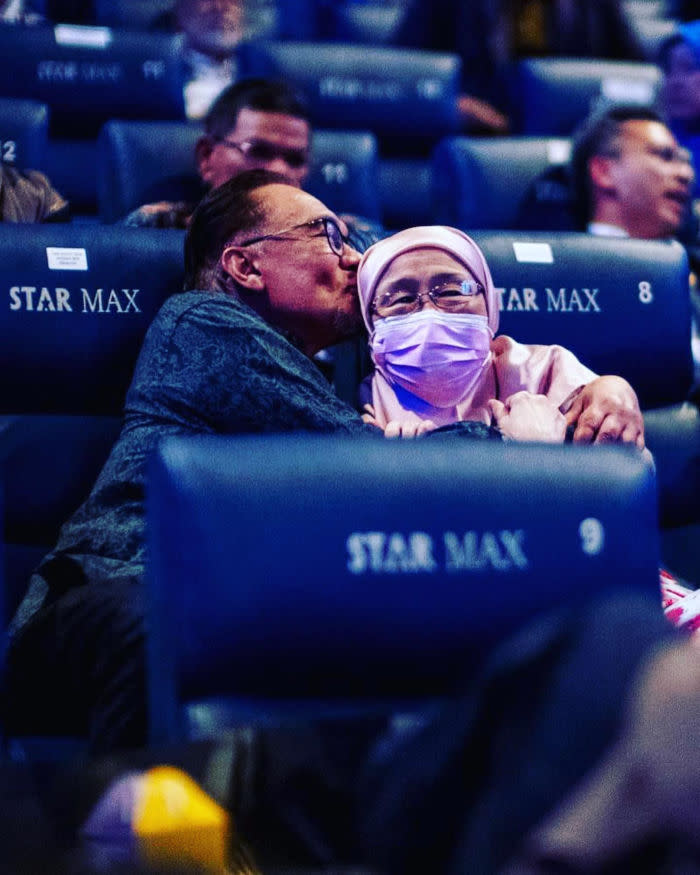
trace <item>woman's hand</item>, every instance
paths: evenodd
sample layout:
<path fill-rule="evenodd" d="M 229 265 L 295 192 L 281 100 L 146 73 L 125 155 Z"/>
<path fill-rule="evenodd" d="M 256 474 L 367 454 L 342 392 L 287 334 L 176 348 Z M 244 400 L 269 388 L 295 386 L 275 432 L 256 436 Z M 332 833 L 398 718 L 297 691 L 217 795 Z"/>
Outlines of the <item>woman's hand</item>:
<path fill-rule="evenodd" d="M 567 425 L 574 426 L 573 441 L 580 443 L 600 443 L 621 442 L 634 444 L 641 449 L 645 448 L 643 419 L 636 394 L 630 384 L 621 377 L 606 375 L 595 379 L 586 385 L 577 396 L 566 416 Z"/>
<path fill-rule="evenodd" d="M 412 438 L 426 433 L 436 428 L 435 423 L 431 420 L 423 420 L 418 422 L 395 419 L 388 422 L 384 430 L 385 437 L 390 438 Z M 365 423 L 376 427 L 381 428 L 372 405 L 368 403 L 364 405 L 363 410 L 362 419 Z"/>
<path fill-rule="evenodd" d="M 424 434 L 436 428 L 436 424 L 431 420 L 423 420 L 418 422 L 410 421 L 397 420 L 390 420 L 383 431 L 386 438 L 413 438 Z"/>
<path fill-rule="evenodd" d="M 518 441 L 548 442 L 559 443 L 564 441 L 566 430 L 566 419 L 556 406 L 543 395 L 536 395 L 523 390 L 509 397 L 504 403 L 495 399 L 489 401 L 488 406 L 492 416 L 492 424 L 498 427 L 504 436 Z"/>
<path fill-rule="evenodd" d="M 364 423 L 370 425 L 380 428 L 382 428 L 376 418 L 375 410 L 371 404 L 368 403 L 364 405 L 363 409 L 365 412 L 361 416 Z"/>

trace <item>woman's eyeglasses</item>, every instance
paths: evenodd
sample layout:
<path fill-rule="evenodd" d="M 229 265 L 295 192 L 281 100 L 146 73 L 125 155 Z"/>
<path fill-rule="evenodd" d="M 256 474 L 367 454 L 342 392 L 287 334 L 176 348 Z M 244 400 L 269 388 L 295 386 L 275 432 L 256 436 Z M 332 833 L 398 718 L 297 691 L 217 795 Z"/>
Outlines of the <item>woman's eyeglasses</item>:
<path fill-rule="evenodd" d="M 375 299 L 372 305 L 373 312 L 383 318 L 392 316 L 405 315 L 416 311 L 422 306 L 422 302 L 427 296 L 436 308 L 448 312 L 467 312 L 472 309 L 475 299 L 480 295 L 484 294 L 484 288 L 478 281 L 465 279 L 460 281 L 449 281 L 435 285 L 429 290 L 423 293 L 397 288 L 386 292 Z"/>

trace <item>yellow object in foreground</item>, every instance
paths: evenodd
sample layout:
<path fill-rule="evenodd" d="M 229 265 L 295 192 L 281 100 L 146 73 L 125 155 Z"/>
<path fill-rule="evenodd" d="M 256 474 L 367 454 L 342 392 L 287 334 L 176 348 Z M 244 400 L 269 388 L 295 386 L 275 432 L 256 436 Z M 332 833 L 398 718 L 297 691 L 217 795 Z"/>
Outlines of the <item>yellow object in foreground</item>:
<path fill-rule="evenodd" d="M 150 865 L 161 865 L 168 862 L 181 866 L 190 862 L 215 872 L 224 872 L 226 868 L 231 826 L 228 813 L 203 791 L 197 783 L 181 770 L 166 765 L 150 769 L 143 774 L 141 787 L 136 799 L 133 814 L 132 827 L 138 841 L 141 860 Z"/>

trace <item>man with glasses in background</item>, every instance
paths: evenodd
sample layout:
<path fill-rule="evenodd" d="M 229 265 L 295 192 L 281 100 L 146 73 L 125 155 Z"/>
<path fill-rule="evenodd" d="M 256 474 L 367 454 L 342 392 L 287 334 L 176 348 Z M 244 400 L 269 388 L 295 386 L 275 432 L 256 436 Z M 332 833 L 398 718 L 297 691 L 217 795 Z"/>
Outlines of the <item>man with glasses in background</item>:
<path fill-rule="evenodd" d="M 301 188 L 308 174 L 312 132 L 309 113 L 302 96 L 285 82 L 251 77 L 229 86 L 217 99 L 207 114 L 204 124 L 204 133 L 194 146 L 197 171 L 202 184 L 202 194 L 247 170 L 262 169 L 281 174 L 290 184 Z M 162 202 L 140 206 L 125 218 L 125 224 L 138 227 L 186 228 L 196 204 L 191 202 Z M 359 218 L 345 216 L 349 223 L 350 240 L 361 252 L 384 232 L 380 227 Z"/>

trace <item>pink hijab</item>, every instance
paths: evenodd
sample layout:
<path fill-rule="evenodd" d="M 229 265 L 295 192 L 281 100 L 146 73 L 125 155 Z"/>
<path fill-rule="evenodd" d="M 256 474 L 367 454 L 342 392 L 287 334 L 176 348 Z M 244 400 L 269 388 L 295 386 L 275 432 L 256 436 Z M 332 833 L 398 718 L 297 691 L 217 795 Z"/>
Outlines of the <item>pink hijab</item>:
<path fill-rule="evenodd" d="M 478 383 L 455 407 L 445 408 L 434 407 L 399 386 L 394 386 L 377 368 L 362 384 L 360 398 L 362 404 L 372 403 L 378 425 L 384 428 L 390 420 L 417 421 L 431 418 L 438 426 L 461 420 L 478 420 L 488 423 L 492 420 L 486 402 L 494 398 L 504 401 L 520 390 L 544 395 L 565 413 L 578 391 L 597 375 L 580 363 L 572 353 L 560 346 L 525 345 L 503 335 L 492 340 L 489 354 Z M 444 251 L 461 262 L 482 285 L 485 291 L 488 324 L 493 337 L 497 332 L 499 323 L 499 301 L 485 257 L 475 242 L 460 230 L 444 226 L 420 226 L 401 231 L 372 245 L 364 254 L 358 268 L 358 288 L 361 311 L 368 330 L 372 334 L 371 306 L 378 283 L 394 260 L 409 251 L 426 248 Z"/>

